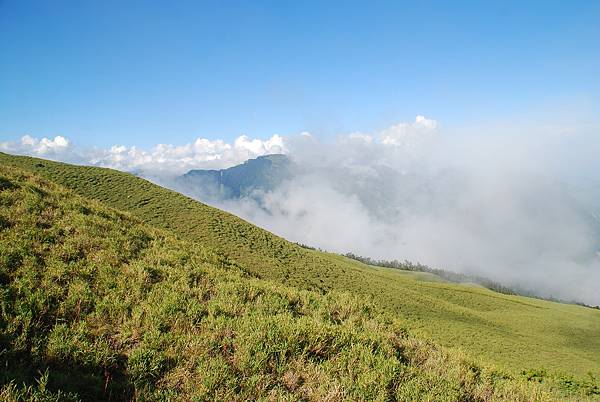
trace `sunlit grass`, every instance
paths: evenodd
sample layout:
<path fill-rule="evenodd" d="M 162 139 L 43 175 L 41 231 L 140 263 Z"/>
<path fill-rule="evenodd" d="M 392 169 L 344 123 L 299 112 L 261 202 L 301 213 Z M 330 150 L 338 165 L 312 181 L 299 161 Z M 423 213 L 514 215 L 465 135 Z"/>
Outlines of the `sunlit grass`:
<path fill-rule="evenodd" d="M 485 289 L 446 283 L 431 275 L 369 267 L 341 256 L 304 249 L 230 215 L 130 175 L 106 169 L 74 166 L 41 160 L 0 154 L 1 165 L 17 165 L 70 188 L 82 195 L 129 213 L 132 217 L 103 209 L 98 205 L 98 215 L 107 214 L 109 222 L 90 223 L 81 217 L 70 219 L 64 224 L 96 230 L 95 234 L 77 238 L 80 242 L 106 241 L 94 248 L 96 254 L 86 252 L 80 268 L 87 276 L 77 278 L 72 286 L 77 297 L 90 293 L 88 279 L 107 276 L 88 271 L 97 266 L 89 262 L 105 258 L 128 269 L 108 273 L 131 276 L 123 282 L 131 286 L 121 290 L 110 281 L 104 284 L 121 297 L 140 297 L 146 287 L 172 280 L 172 272 L 190 270 L 189 261 L 176 262 L 166 272 L 159 263 L 158 255 L 171 255 L 181 249 L 189 260 L 198 251 L 205 259 L 212 255 L 209 269 L 226 268 L 223 275 L 237 277 L 226 282 L 242 281 L 244 287 L 253 281 L 275 293 L 274 288 L 320 300 L 357 297 L 356 308 L 363 306 L 365 298 L 389 323 L 399 319 L 402 327 L 422 339 L 428 338 L 447 347 L 464 350 L 470 361 L 480 365 L 492 364 L 511 376 L 567 390 L 573 388 L 585 393 L 593 392 L 596 383 L 587 373 L 597 376 L 600 371 L 600 315 L 597 310 L 515 296 L 502 295 Z M 231 320 L 228 329 L 235 332 L 245 321 L 239 318 L 257 314 L 242 291 L 240 302 L 235 301 L 240 293 L 227 291 L 210 311 L 221 320 Z M 177 316 L 177 309 L 133 314 L 134 307 L 120 300 L 111 300 L 107 305 L 125 309 L 138 324 L 129 330 L 133 337 L 145 332 L 141 317 L 152 316 L 161 325 L 161 317 Z M 284 309 L 280 311 L 270 307 L 261 313 L 261 319 L 278 328 L 287 320 L 306 319 Z M 341 398 L 351 396 L 343 384 L 315 368 L 309 370 L 315 384 L 326 378 L 339 388 L 326 390 Z M 60 246 L 60 255 L 76 267 L 82 245 L 66 239 Z M 215 360 L 209 371 L 222 375 L 225 382 L 235 381 L 238 372 L 228 372 L 227 361 Z M 194 292 L 190 299 L 212 297 L 226 291 L 212 281 L 206 296 Z M 304 389 L 295 384 L 297 376 L 292 369 L 280 374 L 291 388 Z M 162 301 L 177 298 L 163 289 L 149 304 L 163 305 Z M 181 310 L 201 311 L 202 320 L 210 315 L 208 302 L 199 307 L 180 306 Z M 122 260 L 139 248 L 139 254 L 128 258 L 147 258 L 137 270 L 136 263 Z M 264 391 L 277 392 L 265 385 L 265 379 L 259 375 L 252 383 Z M 138 220 L 167 231 L 146 239 L 143 234 L 154 233 L 154 229 L 140 224 Z M 142 353 L 138 358 L 160 367 L 162 362 Z M 129 221 L 133 222 L 125 235 L 112 232 Z M 313 363 L 299 359 L 286 363 L 311 367 Z M 12 220 L 3 217 L 0 223 L 13 231 Z M 20 215 L 32 214 L 40 206 L 29 200 L 32 209 Z M 170 240 L 168 245 L 157 244 L 156 237 Z M 110 234 L 99 231 L 103 224 L 111 227 Z M 525 385 L 518 381 L 510 386 L 512 391 Z M 158 351 L 167 343 L 154 340 Z M 461 351 L 444 352 L 456 357 Z M 209 327 L 206 331 L 219 331 L 218 327 Z M 173 326 L 168 324 L 169 334 L 173 334 Z M 224 399 L 229 395 L 211 394 Z M 269 283 L 249 277 L 268 279 Z M 89 208 L 83 200 L 80 208 Z M 100 340 L 107 335 L 99 332 Z M 323 393 L 312 396 L 326 397 Z"/>
<path fill-rule="evenodd" d="M 2 168 L 0 206 L 4 226 L 0 234 L 2 270 L 2 363 L 0 395 L 6 400 L 33 399 L 191 399 L 242 400 L 260 398 L 355 400 L 418 399 L 455 400 L 491 398 L 523 400 L 552 398 L 551 388 L 474 363 L 458 353 L 449 352 L 411 336 L 402 322 L 363 297 L 334 292 L 323 295 L 250 277 L 222 255 L 143 224 L 137 219 L 85 200 L 44 181 L 12 169 Z"/>

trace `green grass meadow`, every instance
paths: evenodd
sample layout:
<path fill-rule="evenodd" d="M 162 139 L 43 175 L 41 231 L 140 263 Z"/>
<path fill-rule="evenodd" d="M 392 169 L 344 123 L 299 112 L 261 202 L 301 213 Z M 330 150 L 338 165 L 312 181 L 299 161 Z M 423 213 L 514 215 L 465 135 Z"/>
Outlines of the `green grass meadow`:
<path fill-rule="evenodd" d="M 448 283 L 433 275 L 369 266 L 339 255 L 305 249 L 235 217 L 134 176 L 108 169 L 78 166 L 0 153 L 0 280 L 2 294 L 0 315 L 0 400 L 208 400 L 272 399 L 277 400 L 580 400 L 600 398 L 600 310 L 498 293 L 481 287 Z"/>

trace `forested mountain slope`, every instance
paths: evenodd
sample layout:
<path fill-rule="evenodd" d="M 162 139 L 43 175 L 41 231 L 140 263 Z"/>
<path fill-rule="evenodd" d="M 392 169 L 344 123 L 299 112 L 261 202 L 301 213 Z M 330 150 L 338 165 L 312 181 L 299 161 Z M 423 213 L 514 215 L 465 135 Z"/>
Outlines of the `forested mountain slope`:
<path fill-rule="evenodd" d="M 213 199 L 217 200 L 237 198 L 251 196 L 254 191 L 270 191 L 274 189 L 287 179 L 293 177 L 294 164 L 286 155 L 276 154 L 263 156 L 248 160 L 242 164 L 225 169 L 215 170 L 191 170 L 176 179 L 175 186 L 184 188 L 188 194 L 198 195 L 202 199 Z"/>

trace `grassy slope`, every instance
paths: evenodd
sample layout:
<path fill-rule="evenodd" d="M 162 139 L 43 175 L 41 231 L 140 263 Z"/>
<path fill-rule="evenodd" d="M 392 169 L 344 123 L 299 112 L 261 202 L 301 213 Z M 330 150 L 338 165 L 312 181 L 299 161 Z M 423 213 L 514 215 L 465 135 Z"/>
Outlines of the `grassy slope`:
<path fill-rule="evenodd" d="M 172 230 L 180 236 L 227 252 L 243 269 L 260 277 L 279 281 L 296 287 L 324 291 L 332 289 L 372 296 L 375 302 L 408 319 L 412 325 L 443 345 L 462 348 L 469 354 L 514 370 L 544 367 L 553 370 L 583 375 L 590 371 L 599 376 L 600 367 L 600 311 L 576 306 L 500 294 L 484 289 L 429 280 L 424 275 L 371 267 L 336 255 L 303 249 L 232 215 L 208 206 L 128 174 L 107 169 L 76 166 L 31 158 L 0 154 L 0 163 L 22 167 L 66 186 L 83 195 L 128 212 L 154 226 Z"/>
<path fill-rule="evenodd" d="M 5 400 L 130 400 L 245 400 L 249 399 L 368 400 L 552 400 L 562 396 L 552 389 L 557 383 L 538 384 L 474 363 L 454 352 L 448 352 L 408 335 L 401 322 L 366 299 L 348 294 L 304 291 L 249 276 L 221 254 L 210 251 L 197 242 L 178 239 L 170 233 L 150 227 L 135 218 L 86 199 L 22 170 L 0 165 L 0 399 Z M 579 390 L 573 397 L 585 398 L 585 387 Z"/>

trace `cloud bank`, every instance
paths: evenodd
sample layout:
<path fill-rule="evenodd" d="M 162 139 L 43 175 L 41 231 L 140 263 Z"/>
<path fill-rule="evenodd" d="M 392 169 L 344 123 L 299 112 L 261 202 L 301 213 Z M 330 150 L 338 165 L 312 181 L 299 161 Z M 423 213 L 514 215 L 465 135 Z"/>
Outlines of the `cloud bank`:
<path fill-rule="evenodd" d="M 301 168 L 293 178 L 274 190 L 239 200 L 200 199 L 232 212 L 288 239 L 337 252 L 350 252 L 375 258 L 409 260 L 439 268 L 485 276 L 504 284 L 534 290 L 540 294 L 598 305 L 600 300 L 600 164 L 596 156 L 600 154 L 597 128 L 572 126 L 484 127 L 456 130 L 446 129 L 433 119 L 418 115 L 412 122 L 402 122 L 377 132 L 368 133 L 358 132 L 342 135 L 331 141 L 324 141 L 308 133 L 281 137 L 276 135 L 265 141 L 240 137 L 232 144 L 201 139 L 183 146 L 159 145 L 149 151 L 116 146 L 106 150 L 80 150 L 64 137 L 37 140 L 27 136 L 17 144 L 0 143 L 0 149 L 139 172 L 162 184 L 198 196 L 198 189 L 178 189 L 170 177 L 193 168 L 219 168 L 232 166 L 250 158 L 269 153 L 287 153 Z"/>
<path fill-rule="evenodd" d="M 191 169 L 217 169 L 232 166 L 243 162 L 248 159 L 267 154 L 287 152 L 283 138 L 278 135 L 274 135 L 268 140 L 251 139 L 244 135 L 239 136 L 232 144 L 219 140 L 210 140 L 203 138 L 198 138 L 194 142 L 183 145 L 159 144 L 149 150 L 144 150 L 134 146 L 130 147 L 115 145 L 107 149 L 91 148 L 84 149 L 75 145 L 64 136 L 57 136 L 52 139 L 47 138 L 37 139 L 27 135 L 21 138 L 20 142 L 0 142 L 0 151 L 40 157 L 57 160 L 112 168 L 150 176 L 171 175 L 183 174 Z"/>
<path fill-rule="evenodd" d="M 338 252 L 350 252 L 381 259 L 407 259 L 439 268 L 485 276 L 504 284 L 534 291 L 543 296 L 600 304 L 600 211 L 599 170 L 589 170 L 598 163 L 587 159 L 578 149 L 584 143 L 588 156 L 600 151 L 593 130 L 566 130 L 559 128 L 526 129 L 527 137 L 518 130 L 508 133 L 506 128 L 488 130 L 483 136 L 479 130 L 461 137 L 443 132 L 437 122 L 418 115 L 414 122 L 398 124 L 378 133 L 356 133 L 339 137 L 334 143 L 321 143 L 316 138 L 304 136 L 287 139 L 290 155 L 303 170 L 295 178 L 276 190 L 240 201 L 216 202 L 217 206 L 228 210 L 289 239 Z"/>

